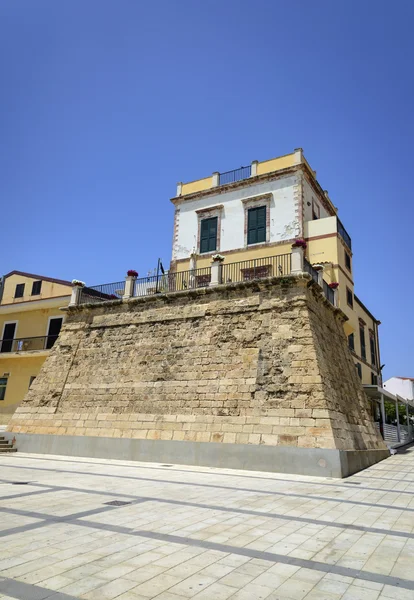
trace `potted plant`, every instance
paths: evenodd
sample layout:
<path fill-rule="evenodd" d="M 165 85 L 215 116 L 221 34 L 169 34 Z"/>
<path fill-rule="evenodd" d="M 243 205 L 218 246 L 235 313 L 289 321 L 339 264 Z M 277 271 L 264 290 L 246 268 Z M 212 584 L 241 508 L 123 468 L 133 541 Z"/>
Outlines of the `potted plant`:
<path fill-rule="evenodd" d="M 211 256 L 213 262 L 215 262 L 222 263 L 225 259 L 226 258 L 222 255 L 218 253 L 215 254 Z"/>
<path fill-rule="evenodd" d="M 338 288 L 339 284 L 338 282 L 333 282 L 328 284 L 329 287 L 334 290 Z"/>
<path fill-rule="evenodd" d="M 130 277 L 138 277 L 138 272 L 135 270 L 131 269 L 127 271 L 127 276 Z"/>
<path fill-rule="evenodd" d="M 307 247 L 307 244 L 305 240 L 302 238 L 298 238 L 300 239 L 296 239 L 294 243 L 293 242 L 292 247 L 296 248 L 300 247 L 304 249 L 304 251 Z"/>

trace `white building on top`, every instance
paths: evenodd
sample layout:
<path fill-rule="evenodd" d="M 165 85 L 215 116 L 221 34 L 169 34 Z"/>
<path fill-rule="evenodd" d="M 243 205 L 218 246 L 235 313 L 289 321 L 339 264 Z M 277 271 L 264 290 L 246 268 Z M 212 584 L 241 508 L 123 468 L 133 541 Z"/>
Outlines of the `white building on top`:
<path fill-rule="evenodd" d="M 394 395 L 397 395 L 405 399 L 410 400 L 414 400 L 414 378 L 404 377 L 393 377 L 384 382 L 383 387 L 388 391 Z"/>

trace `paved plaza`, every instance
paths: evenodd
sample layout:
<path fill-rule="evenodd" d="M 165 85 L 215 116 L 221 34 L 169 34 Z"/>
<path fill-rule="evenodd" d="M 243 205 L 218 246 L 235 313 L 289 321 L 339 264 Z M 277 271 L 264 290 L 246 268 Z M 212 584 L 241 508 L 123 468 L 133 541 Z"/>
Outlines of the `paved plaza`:
<path fill-rule="evenodd" d="M 89 600 L 183 600 L 193 598 L 200 600 L 375 600 L 379 599 L 414 600 L 414 449 L 409 449 L 345 480 L 253 472 L 28 454 L 0 455 L 0 599 L 67 600 L 78 598 Z"/>

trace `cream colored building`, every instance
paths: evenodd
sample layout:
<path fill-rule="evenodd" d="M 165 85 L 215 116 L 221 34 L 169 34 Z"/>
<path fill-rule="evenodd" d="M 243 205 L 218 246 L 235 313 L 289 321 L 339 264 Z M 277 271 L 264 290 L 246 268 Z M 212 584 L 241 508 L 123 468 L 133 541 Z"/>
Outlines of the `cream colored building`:
<path fill-rule="evenodd" d="M 71 282 L 13 270 L 1 279 L 0 304 L 0 423 L 8 420 L 23 399 L 29 387 L 38 374 L 58 335 L 64 319 L 64 313 L 58 309 L 69 304 L 72 286 Z"/>
<path fill-rule="evenodd" d="M 262 162 L 254 161 L 249 166 L 224 173 L 215 172 L 211 176 L 187 183 L 179 182 L 176 196 L 171 200 L 175 207 L 174 229 L 171 272 L 179 274 L 195 268 L 202 286 L 207 276 L 202 269 L 210 266 L 213 254 L 220 253 L 223 257 L 223 282 L 286 274 L 290 270 L 292 246 L 297 240 L 306 240 L 306 260 L 322 274 L 325 288 L 337 286 L 336 303 L 348 317 L 345 329 L 358 372 L 364 384 L 376 385 L 381 383 L 378 331 L 379 322 L 354 292 L 352 240 L 338 217 L 338 211 L 332 202 L 327 191 L 322 188 L 300 148 L 293 153 Z"/>

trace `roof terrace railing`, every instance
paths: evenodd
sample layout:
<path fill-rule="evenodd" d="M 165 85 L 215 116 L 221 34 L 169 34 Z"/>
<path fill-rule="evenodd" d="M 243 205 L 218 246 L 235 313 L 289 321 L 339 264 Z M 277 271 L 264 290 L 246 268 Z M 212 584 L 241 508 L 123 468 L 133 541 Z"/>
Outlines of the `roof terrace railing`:
<path fill-rule="evenodd" d="M 226 172 L 220 173 L 219 176 L 219 185 L 223 185 L 236 182 L 237 181 L 249 178 L 251 175 L 251 165 Z"/>
<path fill-rule="evenodd" d="M 352 250 L 352 243 L 351 238 L 344 227 L 341 221 L 337 217 L 337 229 L 339 234 L 347 245 L 350 250 Z"/>

